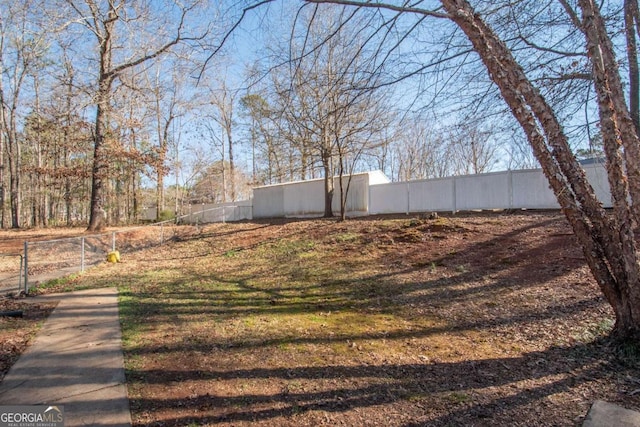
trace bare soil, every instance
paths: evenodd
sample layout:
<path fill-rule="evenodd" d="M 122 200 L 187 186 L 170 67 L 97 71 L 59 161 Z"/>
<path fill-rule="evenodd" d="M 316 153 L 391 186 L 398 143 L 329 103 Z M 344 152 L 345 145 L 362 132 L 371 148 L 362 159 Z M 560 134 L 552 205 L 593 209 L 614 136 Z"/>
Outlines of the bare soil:
<path fill-rule="evenodd" d="M 46 291 L 118 285 L 130 402 L 135 425 L 402 426 L 579 426 L 592 402 L 597 398 L 640 410 L 640 357 L 637 346 L 617 346 L 606 337 L 612 326 L 612 314 L 592 278 L 567 223 L 558 212 L 470 213 L 431 219 L 416 217 L 371 217 L 340 222 L 332 220 L 280 220 L 211 225 L 176 236 L 170 244 L 125 255 L 118 265 L 103 265 Z"/>

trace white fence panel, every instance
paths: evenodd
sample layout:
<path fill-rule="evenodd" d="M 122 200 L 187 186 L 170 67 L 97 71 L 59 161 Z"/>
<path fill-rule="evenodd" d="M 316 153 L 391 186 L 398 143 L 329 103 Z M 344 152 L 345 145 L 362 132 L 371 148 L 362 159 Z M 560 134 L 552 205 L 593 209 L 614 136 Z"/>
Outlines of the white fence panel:
<path fill-rule="evenodd" d="M 602 201 L 605 207 L 612 207 L 612 202 L 606 169 L 603 164 L 592 164 L 583 166 L 588 179 L 592 186 L 599 200 Z"/>
<path fill-rule="evenodd" d="M 541 169 L 510 171 L 435 179 L 375 185 L 370 187 L 370 213 L 395 213 L 492 209 L 558 209 L 559 205 Z M 610 193 L 605 167 L 599 164 L 584 165 L 585 172 L 598 197 L 606 207 L 611 207 Z"/>
<path fill-rule="evenodd" d="M 190 205 L 188 214 L 181 216 L 180 222 L 186 224 L 200 224 L 220 222 L 237 221 L 248 219 L 252 219 L 252 200 L 231 202 L 221 204 L 212 204 Z"/>
<path fill-rule="evenodd" d="M 369 187 L 369 212 L 370 214 L 407 213 L 409 208 L 409 196 L 408 183 L 403 182 L 393 183 L 374 185 Z"/>
<path fill-rule="evenodd" d="M 488 174 L 483 174 L 455 177 L 456 210 L 493 209 L 505 209 L 511 206 L 509 173 L 492 173 Z"/>
<path fill-rule="evenodd" d="M 351 216 L 366 215 L 369 211 L 369 193 L 368 189 L 369 185 L 369 178 L 367 174 L 360 174 L 358 175 L 353 175 L 349 184 L 348 177 L 343 177 L 343 190 L 346 192 L 349 185 L 345 207 L 347 215 Z M 335 188 L 332 203 L 332 210 L 337 216 L 340 212 L 340 181 L 337 177 L 334 181 Z"/>
<path fill-rule="evenodd" d="M 324 179 L 319 179 L 311 180 L 253 188 L 253 218 L 284 217 L 303 217 L 322 216 L 324 212 Z M 350 184 L 347 177 L 343 178 L 344 190 L 349 185 L 346 206 L 347 215 L 366 215 L 369 211 L 369 173 L 352 175 Z M 340 213 L 340 195 L 339 178 L 335 177 L 334 182 L 334 196 L 332 202 L 332 209 L 335 215 Z"/>
<path fill-rule="evenodd" d="M 311 181 L 299 182 L 287 184 L 282 186 L 284 192 L 283 201 L 283 216 L 290 217 L 322 216 L 324 212 L 324 182 L 321 180 L 313 180 Z"/>
<path fill-rule="evenodd" d="M 409 212 L 439 211 L 451 211 L 455 209 L 455 190 L 453 178 L 436 179 L 415 181 L 408 182 L 409 190 Z"/>
<path fill-rule="evenodd" d="M 272 186 L 255 188 L 253 190 L 253 218 L 266 218 L 283 217 L 285 216 L 284 207 L 284 187 L 280 185 L 276 185 Z"/>
<path fill-rule="evenodd" d="M 558 209 L 559 205 L 555 196 L 549 186 L 548 181 L 540 169 L 534 170 L 512 171 L 513 205 L 514 208 L 536 209 Z"/>

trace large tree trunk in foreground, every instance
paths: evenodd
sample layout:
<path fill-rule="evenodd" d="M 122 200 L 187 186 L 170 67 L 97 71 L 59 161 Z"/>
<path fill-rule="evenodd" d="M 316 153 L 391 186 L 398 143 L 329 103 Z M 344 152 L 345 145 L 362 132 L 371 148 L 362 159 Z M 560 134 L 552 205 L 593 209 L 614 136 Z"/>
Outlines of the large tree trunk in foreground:
<path fill-rule="evenodd" d="M 561 126 L 551 107 L 528 79 L 508 48 L 475 12 L 467 0 L 442 0 L 443 5 L 452 19 L 468 37 L 487 68 L 492 79 L 499 88 L 512 113 L 522 127 L 535 154 L 582 248 L 588 264 L 600 288 L 613 308 L 616 318 L 614 333 L 622 337 L 640 336 L 640 270 L 633 233 L 632 206 L 628 205 L 628 194 L 636 207 L 640 199 L 634 190 L 635 176 L 627 177 L 625 169 L 633 176 L 640 164 L 637 135 L 627 133 L 624 97 L 618 93 L 610 74 L 618 72 L 615 68 L 606 68 L 611 55 L 606 44 L 609 39 L 598 22 L 599 12 L 590 0 L 581 0 L 580 5 L 583 11 L 584 28 L 593 62 L 601 59 L 593 57 L 594 50 L 599 50 L 604 58 L 602 75 L 598 75 L 598 64 L 594 65 L 597 89 L 600 101 L 603 132 L 612 133 L 605 140 L 608 175 L 614 201 L 613 215 L 609 215 L 603 208 L 571 150 Z M 624 162 L 618 144 L 625 146 Z"/>
<path fill-rule="evenodd" d="M 636 31 L 639 30 L 638 25 L 640 25 L 640 13 L 637 0 L 624 0 L 624 16 L 626 37 L 627 53 L 627 57 L 629 69 L 629 108 L 632 120 L 637 134 L 640 135 L 640 72 L 638 62 L 638 56 L 636 36 Z"/>

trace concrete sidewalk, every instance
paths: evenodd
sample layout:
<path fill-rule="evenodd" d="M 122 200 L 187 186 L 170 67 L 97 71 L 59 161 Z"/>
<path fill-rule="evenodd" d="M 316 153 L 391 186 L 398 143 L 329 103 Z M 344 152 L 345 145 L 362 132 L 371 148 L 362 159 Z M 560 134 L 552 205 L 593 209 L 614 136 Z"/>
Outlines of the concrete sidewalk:
<path fill-rule="evenodd" d="M 11 369 L 0 384 L 0 405 L 37 405 L 54 404 L 64 406 L 65 426 L 131 426 L 131 419 L 126 389 L 116 288 L 105 288 L 36 297 L 36 300 L 60 300 L 58 305 L 45 323 L 32 344 Z"/>

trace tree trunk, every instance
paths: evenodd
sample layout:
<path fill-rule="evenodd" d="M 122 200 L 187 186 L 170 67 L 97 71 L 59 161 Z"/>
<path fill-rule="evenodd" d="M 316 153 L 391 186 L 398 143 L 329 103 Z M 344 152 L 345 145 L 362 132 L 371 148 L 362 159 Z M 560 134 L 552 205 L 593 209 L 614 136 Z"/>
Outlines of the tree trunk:
<path fill-rule="evenodd" d="M 96 96 L 96 115 L 94 127 L 94 152 L 92 170 L 90 213 L 88 231 L 102 231 L 106 225 L 105 222 L 106 218 L 105 205 L 107 193 L 106 181 L 108 177 L 108 168 L 109 162 L 105 144 L 108 114 L 111 104 L 111 90 L 113 82 L 116 77 L 112 69 L 112 40 L 113 32 L 118 15 L 115 9 L 115 4 L 109 2 L 109 9 L 107 19 L 103 22 L 104 28 L 104 33 L 98 36 L 100 43 L 98 85 Z"/>
<path fill-rule="evenodd" d="M 345 191 L 343 180 L 344 174 L 344 158 L 343 153 L 341 149 L 341 145 L 338 143 L 339 167 L 339 181 L 340 203 L 340 221 L 346 221 L 346 211 L 347 195 L 347 191 Z M 350 183 L 350 179 L 351 181 L 351 176 L 348 177 Z M 348 191 L 348 185 L 347 188 Z"/>
<path fill-rule="evenodd" d="M 169 110 L 169 116 L 163 125 L 162 123 L 161 106 L 160 101 L 159 86 L 156 90 L 155 99 L 156 117 L 157 125 L 158 141 L 159 145 L 158 150 L 158 157 L 156 166 L 157 182 L 156 205 L 156 220 L 159 221 L 162 213 L 165 209 L 165 197 L 164 178 L 167 173 L 167 169 L 165 165 L 168 148 L 169 130 L 174 117 L 173 109 L 174 105 L 172 104 Z"/>
<path fill-rule="evenodd" d="M 8 193 L 7 189 L 6 150 L 8 150 L 8 141 L 6 137 L 8 130 L 8 118 L 4 88 L 4 80 L 0 77 L 0 228 L 9 228 L 10 217 L 9 219 L 9 209 L 7 209 L 7 197 Z M 4 65 L 2 55 L 0 55 L 0 75 L 4 74 Z M 1 48 L 4 43 L 0 43 Z"/>
<path fill-rule="evenodd" d="M 102 231 L 105 226 L 105 211 L 104 207 L 106 194 L 105 182 L 107 178 L 108 167 L 107 154 L 105 151 L 106 115 L 105 109 L 108 104 L 110 87 L 110 82 L 104 80 L 100 82 L 96 112 L 94 142 L 94 153 L 92 171 L 91 200 L 88 231 Z"/>
<path fill-rule="evenodd" d="M 231 121 L 229 120 L 226 125 L 226 131 L 228 142 L 229 164 L 230 193 L 231 197 L 231 201 L 236 201 L 235 176 L 235 168 L 233 148 L 232 129 L 231 127 L 232 125 Z"/>
<path fill-rule="evenodd" d="M 334 194 L 335 186 L 333 178 L 332 157 L 329 150 L 323 148 L 321 157 L 322 165 L 324 172 L 324 217 L 329 218 L 333 217 L 332 203 Z"/>
<path fill-rule="evenodd" d="M 623 89 L 612 44 L 606 30 L 605 24 L 598 7 L 590 0 L 580 0 L 579 4 L 583 14 L 583 30 L 587 38 L 587 48 L 591 59 L 598 101 L 605 153 L 607 158 L 607 168 L 614 206 L 614 240 L 622 268 L 615 276 L 617 283 L 615 289 L 619 295 L 615 302 L 614 310 L 617 317 L 617 330 L 622 335 L 631 335 L 640 333 L 640 266 L 634 232 L 634 218 L 640 223 L 640 143 L 636 129 L 625 101 Z M 624 146 L 624 161 L 619 149 Z M 632 203 L 629 207 L 629 194 Z"/>
<path fill-rule="evenodd" d="M 587 49 L 593 66 L 594 82 L 599 101 L 601 126 L 608 126 L 608 130 L 602 132 L 605 147 L 609 144 L 617 153 L 619 143 L 624 147 L 624 158 L 626 173 L 620 172 L 626 177 L 632 202 L 631 209 L 636 222 L 640 224 L 640 146 L 634 125 L 627 106 L 612 43 L 607 33 L 605 24 L 598 7 L 590 0 L 579 0 L 579 4 L 583 14 L 582 30 L 587 38 Z M 615 160 L 608 157 L 609 162 Z"/>
<path fill-rule="evenodd" d="M 334 192 L 335 190 L 332 176 L 330 176 L 330 168 L 324 167 L 325 172 L 324 183 L 324 194 L 325 198 L 324 207 L 324 218 L 332 218 L 333 216 L 332 204 Z"/>
<path fill-rule="evenodd" d="M 629 64 L 629 106 L 631 117 L 637 134 L 640 135 L 640 78 L 638 62 L 636 31 L 636 24 L 639 13 L 637 0 L 625 0 L 624 5 L 624 12 L 626 39 L 627 56 Z"/>
<path fill-rule="evenodd" d="M 10 173 L 10 180 L 11 224 L 11 228 L 20 228 L 20 215 L 22 208 L 22 199 L 20 189 L 20 174 L 18 160 L 20 157 L 20 147 L 16 146 L 10 149 L 13 153 L 10 159 L 9 169 Z"/>
<path fill-rule="evenodd" d="M 637 261 L 634 246 L 628 242 L 628 219 L 622 218 L 618 221 L 611 221 L 597 199 L 580 166 L 571 151 L 566 137 L 553 111 L 527 77 L 506 46 L 475 12 L 466 0 L 441 0 L 453 20 L 468 37 L 487 68 L 491 78 L 499 88 L 512 113 L 522 127 L 533 150 L 582 248 L 588 264 L 598 284 L 616 314 L 616 334 L 631 336 L 640 332 L 640 305 Z M 610 182 L 616 175 L 620 170 L 609 174 Z M 624 191 L 615 188 L 616 182 L 611 182 L 613 191 Z M 616 218 L 620 212 L 616 209 Z"/>
<path fill-rule="evenodd" d="M 9 168 L 9 184 L 10 206 L 11 228 L 20 228 L 20 217 L 22 209 L 22 197 L 20 185 L 21 179 L 20 173 L 21 153 L 21 148 L 16 129 L 16 116 L 15 107 L 10 110 L 9 127 L 7 137 L 7 160 Z"/>
<path fill-rule="evenodd" d="M 6 176 L 5 171 L 5 149 L 6 147 L 4 133 L 5 131 L 4 126 L 0 126 L 0 228 L 8 228 L 8 218 L 6 206 L 6 195 L 7 195 L 5 179 Z M 0 109 L 2 109 L 1 105 Z M 0 114 L 2 114 L 1 110 Z"/>
<path fill-rule="evenodd" d="M 165 152 L 166 148 L 160 148 L 161 151 L 159 155 L 157 169 L 157 181 L 156 204 L 156 220 L 159 221 L 161 217 L 161 215 L 165 208 L 165 200 L 164 177 L 165 173 L 164 169 L 165 157 L 166 157 Z"/>

